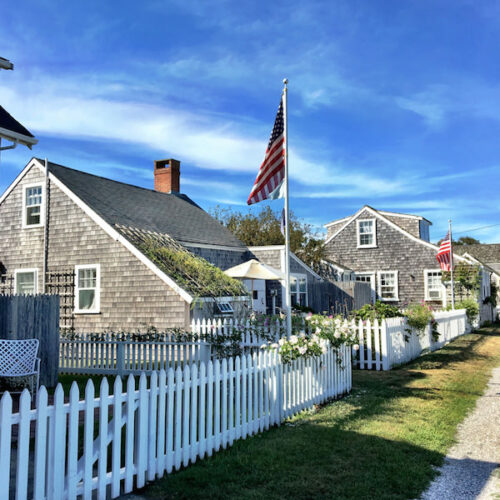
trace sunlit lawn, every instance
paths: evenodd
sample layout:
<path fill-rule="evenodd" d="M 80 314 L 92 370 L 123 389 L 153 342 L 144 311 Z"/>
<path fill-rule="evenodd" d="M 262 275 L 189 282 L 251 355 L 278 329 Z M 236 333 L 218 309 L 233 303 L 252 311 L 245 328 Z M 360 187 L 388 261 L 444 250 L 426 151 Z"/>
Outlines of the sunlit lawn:
<path fill-rule="evenodd" d="M 448 448 L 452 445 L 457 427 L 483 391 L 493 367 L 500 365 L 500 328 L 491 328 L 458 339 L 440 351 L 425 356 L 402 368 L 388 372 L 355 371 L 354 376 L 354 389 L 351 396 L 299 417 L 287 424 L 246 440 L 237 442 L 233 447 L 155 482 L 140 493 L 155 498 L 335 498 L 377 499 L 417 498 L 428 485 L 435 473 L 433 467 L 441 464 Z"/>

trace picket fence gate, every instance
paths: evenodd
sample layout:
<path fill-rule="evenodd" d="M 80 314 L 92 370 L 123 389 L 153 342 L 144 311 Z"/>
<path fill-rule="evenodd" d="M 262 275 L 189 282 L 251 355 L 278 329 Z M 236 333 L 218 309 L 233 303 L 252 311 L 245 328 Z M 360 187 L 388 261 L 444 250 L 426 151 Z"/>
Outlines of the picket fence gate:
<path fill-rule="evenodd" d="M 140 375 L 138 389 L 133 375 L 128 376 L 124 393 L 120 376 L 114 380 L 113 394 L 109 393 L 108 380 L 103 378 L 97 399 L 91 379 L 87 383 L 84 400 L 80 400 L 79 387 L 73 383 L 66 403 L 62 385 L 57 385 L 53 404 L 49 406 L 47 392 L 44 386 L 39 389 L 36 409 L 31 409 L 30 395 L 26 389 L 21 396 L 18 412 L 14 414 L 11 395 L 7 391 L 0 400 L 0 498 L 36 499 L 114 498 L 146 483 L 232 445 L 234 441 L 263 431 L 308 408 L 350 392 L 352 386 L 350 349 L 343 345 L 337 352 L 330 348 L 321 357 L 295 360 L 289 364 L 282 364 L 276 351 L 263 351 L 258 354 L 188 365 L 152 373 L 149 380 L 144 372 Z"/>
<path fill-rule="evenodd" d="M 359 369 L 389 370 L 394 366 L 405 363 L 417 358 L 425 351 L 433 351 L 442 347 L 452 340 L 470 331 L 465 310 L 435 312 L 434 316 L 439 334 L 438 340 L 434 341 L 431 334 L 431 323 L 421 335 L 414 331 L 409 333 L 405 317 L 388 318 L 383 320 L 351 322 L 350 327 L 355 330 L 358 343 L 356 348 L 352 347 L 353 366 Z"/>

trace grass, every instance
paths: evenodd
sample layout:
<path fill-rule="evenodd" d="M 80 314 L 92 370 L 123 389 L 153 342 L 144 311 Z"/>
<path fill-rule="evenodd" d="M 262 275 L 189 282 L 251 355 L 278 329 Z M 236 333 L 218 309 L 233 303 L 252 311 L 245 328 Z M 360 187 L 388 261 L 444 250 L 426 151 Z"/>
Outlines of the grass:
<path fill-rule="evenodd" d="M 435 474 L 435 467 L 441 465 L 446 452 L 453 443 L 457 426 L 474 406 L 476 400 L 483 392 L 493 367 L 500 365 L 500 329 L 498 325 L 458 339 L 444 348 L 391 372 L 355 371 L 354 376 L 354 391 L 349 397 L 300 416 L 280 427 L 237 443 L 231 448 L 149 485 L 141 494 L 154 498 L 236 498 L 240 499 L 281 498 L 307 499 L 316 498 L 397 499 L 416 498 L 424 491 Z"/>

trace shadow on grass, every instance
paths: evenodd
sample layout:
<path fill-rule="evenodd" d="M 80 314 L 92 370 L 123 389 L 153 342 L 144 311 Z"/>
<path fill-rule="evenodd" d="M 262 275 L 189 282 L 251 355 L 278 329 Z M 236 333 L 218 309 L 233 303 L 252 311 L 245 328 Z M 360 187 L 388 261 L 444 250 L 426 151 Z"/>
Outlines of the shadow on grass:
<path fill-rule="evenodd" d="M 308 423 L 294 428 L 285 427 L 271 430 L 264 435 L 238 442 L 230 449 L 158 481 L 139 493 L 152 498 L 283 498 L 306 499 L 314 498 L 399 499 L 416 498 L 427 486 L 434 474 L 431 465 L 440 465 L 443 455 L 410 444 Z"/>

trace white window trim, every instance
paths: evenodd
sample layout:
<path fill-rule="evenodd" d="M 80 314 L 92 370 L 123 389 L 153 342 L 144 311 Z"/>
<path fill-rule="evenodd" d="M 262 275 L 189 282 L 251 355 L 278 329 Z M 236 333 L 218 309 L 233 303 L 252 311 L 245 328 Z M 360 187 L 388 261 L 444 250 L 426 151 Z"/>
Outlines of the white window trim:
<path fill-rule="evenodd" d="M 82 265 L 75 265 L 75 301 L 74 314 L 100 314 L 100 297 L 101 293 L 100 278 L 100 264 L 86 264 Z M 79 309 L 79 296 L 78 275 L 80 269 L 88 269 L 91 268 L 96 268 L 96 306 L 92 309 L 85 309 L 83 310 Z"/>
<path fill-rule="evenodd" d="M 377 271 L 377 294 L 380 301 L 385 302 L 399 302 L 399 291 L 398 270 L 384 270 L 382 271 Z M 395 275 L 395 298 L 382 298 L 381 287 L 381 274 L 391 274 Z"/>
<path fill-rule="evenodd" d="M 38 294 L 38 268 L 24 268 L 20 269 L 15 269 L 14 272 L 14 290 L 17 295 L 17 274 L 20 273 L 24 273 L 33 272 L 34 274 L 34 294 Z"/>
<path fill-rule="evenodd" d="M 304 278 L 306 283 L 305 298 L 305 302 L 304 306 L 309 308 L 308 295 L 308 283 L 307 274 L 297 273 L 290 273 L 290 277 L 292 277 L 296 278 L 297 282 L 297 288 L 295 293 L 297 300 L 300 296 L 299 285 L 299 279 Z M 296 303 L 299 303 L 298 299 Z"/>
<path fill-rule="evenodd" d="M 436 268 L 432 269 L 424 269 L 424 296 L 426 301 L 441 301 L 444 303 L 446 296 L 446 287 L 442 284 L 441 283 L 442 289 L 442 295 L 440 299 L 431 298 L 429 295 L 428 278 L 428 274 L 430 273 L 441 272 L 443 271 L 439 268 Z"/>
<path fill-rule="evenodd" d="M 46 200 L 45 193 L 45 186 L 43 182 L 37 182 L 28 184 L 22 186 L 22 228 L 27 229 L 43 227 L 45 224 L 45 204 Z M 42 202 L 40 208 L 40 224 L 27 224 L 26 209 L 27 209 L 26 202 L 26 193 L 27 189 L 34 187 L 41 187 L 41 192 Z"/>
<path fill-rule="evenodd" d="M 356 221 L 357 239 L 357 248 L 376 248 L 377 246 L 377 226 L 375 217 L 370 219 L 357 219 Z M 369 245 L 361 245 L 360 238 L 360 223 L 363 222 L 373 222 L 373 243 Z"/>

